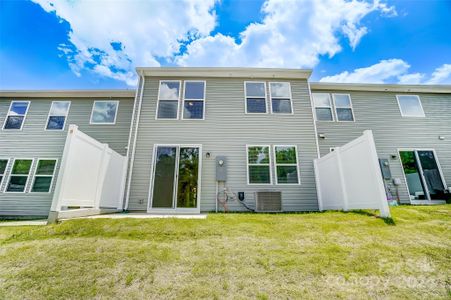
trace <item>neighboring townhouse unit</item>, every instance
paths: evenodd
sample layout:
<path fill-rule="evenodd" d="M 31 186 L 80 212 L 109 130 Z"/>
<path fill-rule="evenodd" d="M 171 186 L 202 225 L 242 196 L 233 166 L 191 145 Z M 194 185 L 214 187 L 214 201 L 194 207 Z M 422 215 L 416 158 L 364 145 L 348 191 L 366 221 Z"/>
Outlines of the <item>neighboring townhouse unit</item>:
<path fill-rule="evenodd" d="M 0 215 L 39 216 L 44 216 L 48 215 L 53 196 L 53 192 L 65 143 L 69 124 L 76 124 L 84 132 L 103 143 L 107 143 L 114 150 L 124 155 L 126 154 L 131 119 L 133 108 L 134 91 L 120 90 L 87 90 L 85 91 L 18 91 L 0 92 L 0 163 Z"/>
<path fill-rule="evenodd" d="M 451 86 L 364 84 L 311 83 L 312 97 L 315 109 L 316 124 L 319 137 L 319 146 L 321 155 L 325 155 L 336 147 L 341 145 L 359 136 L 364 130 L 372 129 L 374 136 L 379 159 L 385 159 L 391 173 L 391 178 L 386 178 L 386 185 L 390 196 L 394 199 L 399 198 L 402 203 L 427 203 L 431 200 L 443 200 L 446 196 L 444 192 L 447 186 L 451 181 Z M 398 181 L 399 185 L 393 184 L 393 180 Z"/>
<path fill-rule="evenodd" d="M 62 180 L 61 159 L 66 156 L 69 124 L 77 125 L 79 131 L 110 147 L 124 158 L 123 176 L 124 195 L 120 209 L 153 213 L 194 213 L 222 210 L 226 197 L 238 198 L 244 201 L 229 201 L 226 206 L 230 211 L 317 211 L 319 207 L 313 160 L 363 135 L 364 130 L 372 130 L 389 199 L 398 199 L 403 203 L 437 203 L 449 197 L 447 183 L 451 182 L 451 86 L 308 83 L 311 70 L 247 68 L 137 68 L 139 79 L 137 90 L 45 91 L 0 91 L 0 216 L 48 216 L 56 188 Z"/>

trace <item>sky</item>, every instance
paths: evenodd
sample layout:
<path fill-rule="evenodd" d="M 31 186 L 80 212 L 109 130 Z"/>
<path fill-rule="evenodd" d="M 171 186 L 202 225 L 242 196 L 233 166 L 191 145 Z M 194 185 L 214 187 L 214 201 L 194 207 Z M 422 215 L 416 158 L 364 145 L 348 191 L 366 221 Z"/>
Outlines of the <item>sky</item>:
<path fill-rule="evenodd" d="M 82 1 L 72 0 L 0 0 L 0 89 L 101 89 L 116 88 L 133 89 L 137 83 L 136 67 L 185 66 L 304 68 L 314 69 L 310 81 L 366 83 L 444 84 L 451 84 L 451 0 L 268 0 L 264 1 L 256 0 L 181 0 L 173 1 L 117 0 L 113 1 L 99 0 Z"/>

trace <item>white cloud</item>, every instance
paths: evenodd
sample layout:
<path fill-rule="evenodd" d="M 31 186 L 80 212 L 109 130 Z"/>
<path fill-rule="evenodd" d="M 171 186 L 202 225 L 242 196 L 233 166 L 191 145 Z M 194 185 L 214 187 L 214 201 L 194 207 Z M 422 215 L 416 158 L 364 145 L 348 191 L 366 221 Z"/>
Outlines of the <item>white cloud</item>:
<path fill-rule="evenodd" d="M 118 0 L 110 2 L 98 1 L 44 0 L 32 0 L 41 6 L 45 11 L 53 13 L 70 24 L 69 44 L 60 45 L 59 50 L 66 56 L 73 71 L 80 77 L 82 70 L 91 70 L 99 75 L 121 80 L 132 86 L 136 81 L 134 66 L 160 66 L 159 59 L 171 59 L 180 49 L 181 44 L 191 39 L 206 36 L 215 28 L 216 17 L 213 11 L 214 0 L 155 1 L 142 1 Z"/>
<path fill-rule="evenodd" d="M 354 83 L 388 83 L 411 84 L 451 84 L 451 64 L 445 64 L 435 69 L 427 81 L 425 73 L 409 73 L 410 64 L 401 59 L 389 59 L 387 60 L 382 60 L 378 63 L 367 67 L 355 69 L 351 72 L 347 71 L 334 75 L 321 78 L 320 82 Z"/>
<path fill-rule="evenodd" d="M 334 75 L 321 78 L 320 82 L 327 82 L 350 83 L 382 83 L 408 75 L 407 72 L 410 67 L 410 65 L 401 59 L 389 59 L 387 60 L 382 60 L 378 63 L 368 67 L 360 68 L 356 69 L 351 72 L 347 71 Z"/>
<path fill-rule="evenodd" d="M 440 67 L 436 68 L 431 77 L 427 82 L 427 83 L 432 84 L 451 84 L 451 64 L 445 64 Z"/>
<path fill-rule="evenodd" d="M 341 50 L 340 36 L 345 36 L 349 41 L 350 47 L 355 48 L 369 29 L 359 23 L 363 18 L 372 12 L 378 11 L 382 14 L 390 16 L 396 15 L 395 9 L 377 1 L 371 2 L 354 0 L 350 1 L 340 0 L 267 0 L 262 7 L 264 17 L 261 23 L 250 24 L 240 35 L 241 41 L 237 41 L 231 37 L 219 34 L 198 39 L 188 45 L 186 53 L 177 57 L 176 62 L 181 65 L 188 66 L 236 66 L 310 68 L 317 64 L 321 55 L 327 55 L 331 57 Z"/>
<path fill-rule="evenodd" d="M 70 24 L 69 42 L 58 47 L 62 55 L 66 57 L 71 68 L 77 76 L 81 76 L 83 71 L 89 70 L 103 76 L 123 81 L 130 85 L 136 84 L 135 66 L 159 66 L 162 61 L 166 63 L 185 66 L 242 66 L 265 67 L 311 68 L 317 65 L 322 55 L 333 56 L 342 50 L 342 38 L 346 39 L 353 50 L 370 30 L 360 23 L 369 13 L 378 13 L 388 17 L 396 15 L 396 9 L 378 0 L 266 0 L 262 7 L 263 18 L 261 22 L 251 24 L 240 33 L 240 40 L 220 33 L 210 36 L 216 25 L 215 4 L 218 0 L 147 1 L 121 0 L 106 3 L 102 1 L 44 0 L 31 0 L 37 3 L 47 12 L 53 13 Z M 181 45 L 186 45 L 186 51 L 180 54 Z"/>

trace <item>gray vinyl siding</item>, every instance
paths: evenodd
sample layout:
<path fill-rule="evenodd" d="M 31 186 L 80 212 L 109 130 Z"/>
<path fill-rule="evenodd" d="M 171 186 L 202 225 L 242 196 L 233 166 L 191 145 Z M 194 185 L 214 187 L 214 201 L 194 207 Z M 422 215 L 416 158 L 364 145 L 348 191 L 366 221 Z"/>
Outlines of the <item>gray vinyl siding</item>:
<path fill-rule="evenodd" d="M 129 210 L 146 210 L 148 205 L 152 157 L 154 144 L 202 144 L 201 211 L 213 211 L 215 207 L 216 192 L 215 169 L 215 156 L 226 155 L 228 166 L 228 185 L 234 192 L 245 191 L 246 203 L 254 205 L 254 192 L 260 190 L 282 190 L 283 211 L 309 211 L 318 209 L 317 197 L 313 169 L 313 160 L 317 155 L 314 129 L 307 80 L 291 80 L 294 114 L 290 115 L 267 114 L 261 115 L 245 115 L 244 84 L 245 78 L 197 78 L 206 81 L 206 111 L 205 120 L 155 120 L 159 79 L 185 79 L 183 78 L 162 78 L 146 77 L 141 114 L 139 124 L 129 206 Z M 280 185 L 265 185 L 259 186 L 247 185 L 246 152 L 246 144 L 265 144 L 269 145 L 286 144 L 297 145 L 301 177 L 301 185 L 288 186 Z M 230 210 L 245 210 L 239 204 L 235 203 L 230 205 Z M 258 78 L 253 81 L 273 81 L 270 79 Z M 205 157 L 206 152 L 212 153 L 210 158 Z"/>
<path fill-rule="evenodd" d="M 66 98 L 62 99 L 38 99 L 34 98 L 26 99 L 12 99 L 0 98 L 0 121 L 2 126 L 8 111 L 11 100 L 31 100 L 26 120 L 21 131 L 11 130 L 0 130 L 0 158 L 11 158 L 7 172 L 7 176 L 12 166 L 12 158 L 35 158 L 31 174 L 33 174 L 38 158 L 58 158 L 57 170 L 53 182 L 51 193 L 4 193 L 9 175 L 4 178 L 0 187 L 0 215 L 41 216 L 47 216 L 49 211 L 53 195 L 53 191 L 58 173 L 69 124 L 78 125 L 80 130 L 101 142 L 106 143 L 114 150 L 123 155 L 126 153 L 133 103 L 133 98 L 123 98 L 113 99 L 120 101 L 119 108 L 115 125 L 90 125 L 90 116 L 94 100 L 106 100 L 101 98 L 95 99 Z M 71 104 L 64 131 L 45 131 L 47 118 L 52 101 L 69 100 Z M 26 190 L 30 190 L 32 181 L 30 177 Z"/>
<path fill-rule="evenodd" d="M 319 139 L 320 152 L 322 156 L 329 152 L 330 147 L 340 146 L 361 135 L 364 130 L 372 129 L 379 158 L 388 158 L 393 178 L 401 178 L 402 184 L 399 188 L 400 199 L 404 203 L 410 203 L 407 187 L 398 153 L 398 148 L 418 148 L 435 149 L 447 184 L 451 184 L 451 94 L 419 94 L 426 117 L 422 118 L 410 118 L 401 116 L 396 97 L 403 93 L 352 91 L 336 91 L 336 93 L 347 93 L 351 95 L 354 112 L 355 122 L 317 122 L 317 132 L 325 134 L 326 139 Z M 312 90 L 312 92 L 329 93 L 334 93 L 334 91 L 318 91 Z M 439 140 L 438 136 L 444 136 L 446 140 Z M 397 155 L 394 160 L 391 155 Z"/>

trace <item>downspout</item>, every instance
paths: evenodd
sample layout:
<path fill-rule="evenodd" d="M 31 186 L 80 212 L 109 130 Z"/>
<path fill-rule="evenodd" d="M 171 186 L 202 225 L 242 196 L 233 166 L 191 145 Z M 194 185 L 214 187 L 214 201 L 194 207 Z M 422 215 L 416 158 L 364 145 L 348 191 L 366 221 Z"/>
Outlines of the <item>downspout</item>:
<path fill-rule="evenodd" d="M 132 119 L 131 129 L 129 137 L 129 147 L 127 151 L 127 160 L 128 158 L 128 153 L 130 149 L 131 138 L 131 134 L 133 131 L 133 125 L 136 114 L 136 126 L 135 133 L 133 137 L 133 146 L 130 159 L 128 176 L 127 185 L 126 196 L 125 200 L 124 211 L 128 209 L 130 194 L 131 186 L 131 182 L 135 156 L 137 139 L 139 123 L 140 119 L 142 105 L 142 101 L 145 82 L 145 77 L 140 73 L 140 78 L 137 91 L 136 92 L 136 96 L 137 98 L 139 93 L 139 104 L 136 103 L 136 97 L 135 100 L 135 105 L 138 105 L 138 111 L 134 110 L 134 113 Z"/>
<path fill-rule="evenodd" d="M 317 152 L 317 158 L 320 158 L 320 151 L 318 138 L 318 134 L 316 122 L 315 112 L 312 95 L 311 90 L 311 88 L 309 80 L 307 79 L 308 88 L 310 100 L 311 107 L 312 113 L 312 117 L 314 128 L 315 139 Z"/>

